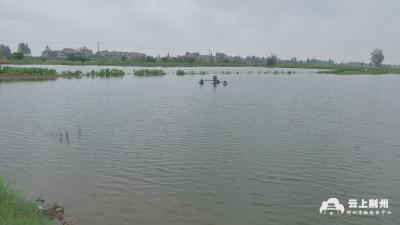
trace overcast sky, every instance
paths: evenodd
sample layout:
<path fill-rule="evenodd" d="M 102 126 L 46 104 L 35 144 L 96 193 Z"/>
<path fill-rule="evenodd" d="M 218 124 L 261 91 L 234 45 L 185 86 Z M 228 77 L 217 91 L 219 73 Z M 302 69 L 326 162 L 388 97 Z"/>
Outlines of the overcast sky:
<path fill-rule="evenodd" d="M 362 61 L 369 62 L 369 53 L 376 47 L 382 48 L 386 56 L 385 63 L 393 63 L 400 64 L 400 0 L 394 0 L 265 0 L 111 0 L 0 0 L 0 43 L 8 44 L 14 51 L 19 41 L 28 42 L 35 55 L 39 55 L 47 44 L 53 49 L 68 47 L 76 48 L 85 45 L 94 50 L 98 48 L 96 43 L 100 42 L 100 49 L 132 51 L 137 51 L 155 55 L 169 53 L 173 55 L 182 54 L 187 50 L 207 53 L 210 48 L 212 52 L 224 52 L 231 55 L 249 56 L 247 55 L 266 56 L 275 52 L 279 58 L 295 57 L 299 58 L 314 57 L 326 59 L 331 57 L 336 61 Z"/>

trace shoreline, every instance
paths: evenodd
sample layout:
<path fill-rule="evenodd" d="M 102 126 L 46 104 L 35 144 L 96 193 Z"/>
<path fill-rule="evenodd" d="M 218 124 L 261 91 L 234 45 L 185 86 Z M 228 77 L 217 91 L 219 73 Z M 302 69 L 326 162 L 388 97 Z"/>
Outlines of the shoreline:
<path fill-rule="evenodd" d="M 46 217 L 38 208 L 38 204 L 33 201 L 26 199 L 24 195 L 20 192 L 15 190 L 11 185 L 7 185 L 0 176 L 0 223 L 10 225 L 24 224 L 37 225 L 49 225 L 50 221 Z"/>

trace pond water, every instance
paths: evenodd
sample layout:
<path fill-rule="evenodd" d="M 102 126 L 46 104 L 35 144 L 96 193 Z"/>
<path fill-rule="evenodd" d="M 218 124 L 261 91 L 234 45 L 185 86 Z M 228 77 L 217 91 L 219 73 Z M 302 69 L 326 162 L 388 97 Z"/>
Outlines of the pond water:
<path fill-rule="evenodd" d="M 125 224 L 190 224 L 240 225 L 250 224 L 398 224 L 400 220 L 400 92 L 400 76 L 393 75 L 377 76 L 353 76 L 319 75 L 309 70 L 296 70 L 296 75 L 268 75 L 256 73 L 269 69 L 255 68 L 185 68 L 185 70 L 206 70 L 217 73 L 221 71 L 239 71 L 239 75 L 217 75 L 228 82 L 228 86 L 199 85 L 198 80 L 212 76 L 190 76 L 178 77 L 172 74 L 157 78 L 141 78 L 128 75 L 122 78 L 102 79 L 58 79 L 53 81 L 0 83 L 0 175 L 13 182 L 30 197 L 43 196 L 47 202 L 57 202 L 66 206 L 66 214 L 79 224 L 114 225 Z M 338 198 L 346 208 L 348 199 L 388 199 L 392 215 L 360 216 L 351 215 L 325 216 L 318 214 L 321 203 L 329 198 Z M 59 71 L 80 69 L 85 72 L 100 67 L 83 67 L 51 66 Z M 178 68 L 165 68 L 171 74 Z M 122 67 L 127 73 L 134 68 Z M 254 70 L 252 76 L 246 73 Z"/>

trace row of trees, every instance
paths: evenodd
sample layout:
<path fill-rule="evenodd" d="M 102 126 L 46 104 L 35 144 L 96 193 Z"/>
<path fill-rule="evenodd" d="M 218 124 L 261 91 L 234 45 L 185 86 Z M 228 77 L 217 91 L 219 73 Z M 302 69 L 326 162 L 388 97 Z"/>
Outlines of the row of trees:
<path fill-rule="evenodd" d="M 280 59 L 274 53 L 267 57 L 255 57 L 257 56 L 247 57 L 243 58 L 239 56 L 228 56 L 222 53 L 218 53 L 214 56 L 205 56 L 198 53 L 191 53 L 187 52 L 185 55 L 174 57 L 168 55 L 165 57 L 155 57 L 149 56 L 139 59 L 135 59 L 138 61 L 142 61 L 150 63 L 155 63 L 159 62 L 166 63 L 173 63 L 177 62 L 184 63 L 221 63 L 233 65 L 237 64 L 238 65 L 246 64 L 251 65 L 262 65 L 273 66 L 278 64 L 291 65 L 298 65 L 327 66 L 331 66 L 335 65 L 335 61 L 331 59 L 325 60 L 318 59 L 314 58 L 308 58 L 305 60 L 299 60 L 295 57 L 288 60 Z M 374 49 L 371 53 L 371 61 L 370 65 L 378 66 L 382 66 L 385 57 L 382 49 Z M 121 60 L 125 61 L 126 57 Z M 366 64 L 361 63 L 362 66 Z"/>
<path fill-rule="evenodd" d="M 27 56 L 31 55 L 31 50 L 28 44 L 26 43 L 20 43 L 18 46 L 17 51 L 13 53 L 12 52 L 9 46 L 2 44 L 0 46 L 0 58 L 12 57 L 17 59 L 21 59 Z"/>
<path fill-rule="evenodd" d="M 281 60 L 274 54 L 267 57 L 247 57 L 245 58 L 228 56 L 222 53 L 217 53 L 214 58 L 211 56 L 205 59 L 198 53 L 191 53 L 187 52 L 184 56 L 172 57 L 169 56 L 156 58 L 151 56 L 148 56 L 142 59 L 143 61 L 147 62 L 156 63 L 158 59 L 165 63 L 170 62 L 182 62 L 193 63 L 200 60 L 204 60 L 209 63 L 211 59 L 215 62 L 229 63 L 236 64 L 246 63 L 257 64 L 265 64 L 271 66 L 278 64 L 279 62 L 284 63 L 321 65 L 324 64 L 334 64 L 334 61 L 330 59 L 326 61 L 314 59 L 308 59 L 305 61 L 299 61 L 295 58 L 288 60 Z M 11 57 L 17 59 L 21 59 L 27 56 L 31 55 L 31 49 L 27 43 L 19 43 L 16 53 L 15 51 L 13 54 L 9 46 L 2 44 L 0 46 L 0 58 L 4 58 Z M 377 66 L 381 66 L 385 58 L 382 49 L 374 49 L 371 55 L 371 64 Z M 67 57 L 68 60 L 73 61 L 80 61 L 84 62 L 88 59 L 72 55 Z M 126 57 L 121 60 L 125 61 Z"/>

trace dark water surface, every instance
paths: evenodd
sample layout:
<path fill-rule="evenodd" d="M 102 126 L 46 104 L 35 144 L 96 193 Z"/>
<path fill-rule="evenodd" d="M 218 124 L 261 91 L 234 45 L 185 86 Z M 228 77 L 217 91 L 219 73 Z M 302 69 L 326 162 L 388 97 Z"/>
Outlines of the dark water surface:
<path fill-rule="evenodd" d="M 65 205 L 67 213 L 81 224 L 103 225 L 138 224 L 148 225 L 159 224 L 204 224 L 227 225 L 265 224 L 400 224 L 400 76 L 352 76 L 318 75 L 299 70 L 295 75 L 218 75 L 229 82 L 228 87 L 219 86 L 215 88 L 207 84 L 201 87 L 198 83 L 201 76 L 178 77 L 171 75 L 159 78 L 138 78 L 131 76 L 112 79 L 59 79 L 55 81 L 4 83 L 0 84 L 0 175 L 13 182 L 31 197 L 41 195 L 49 202 L 58 202 Z M 320 203 L 332 197 L 338 198 L 346 207 L 348 199 L 388 198 L 392 215 L 331 217 L 319 215 Z M 247 68 L 225 69 L 244 72 Z M 66 129 L 69 136 L 68 144 L 65 135 Z M 59 133 L 63 134 L 60 142 Z"/>

